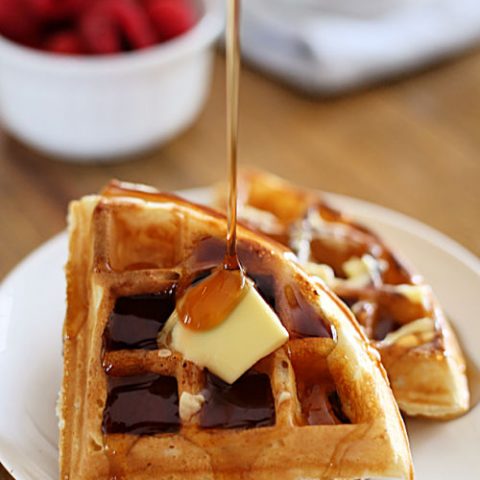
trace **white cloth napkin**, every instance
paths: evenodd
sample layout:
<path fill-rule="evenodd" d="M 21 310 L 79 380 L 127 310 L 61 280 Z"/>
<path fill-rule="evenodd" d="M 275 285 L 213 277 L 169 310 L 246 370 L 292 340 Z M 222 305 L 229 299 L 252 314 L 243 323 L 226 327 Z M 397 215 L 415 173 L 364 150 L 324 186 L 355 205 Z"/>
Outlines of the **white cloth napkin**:
<path fill-rule="evenodd" d="M 242 51 L 245 58 L 260 68 L 283 79 L 289 83 L 313 93 L 332 93 L 368 84 L 424 65 L 457 52 L 480 40 L 480 0 L 244 0 L 242 23 Z"/>

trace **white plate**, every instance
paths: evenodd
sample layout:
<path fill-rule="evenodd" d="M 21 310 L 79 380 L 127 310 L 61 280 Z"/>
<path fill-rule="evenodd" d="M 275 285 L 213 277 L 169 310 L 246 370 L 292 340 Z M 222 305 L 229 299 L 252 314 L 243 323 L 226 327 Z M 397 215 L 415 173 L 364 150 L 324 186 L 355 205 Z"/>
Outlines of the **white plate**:
<path fill-rule="evenodd" d="M 48 242 L 23 261 L 7 278 L 0 289 L 0 460 L 17 480 L 50 480 L 58 478 L 57 423 L 55 415 L 55 404 L 61 378 L 61 333 L 65 304 L 65 289 L 63 269 L 67 253 L 66 234 L 61 234 Z M 347 197 L 330 195 L 333 203 L 379 231 L 389 243 L 411 260 L 433 285 L 441 301 L 457 327 L 468 353 L 476 364 L 480 366 L 480 323 L 479 319 L 480 261 L 458 244 L 436 231 L 410 218 L 380 207 Z M 480 406 L 461 419 L 445 423 L 415 420 L 408 423 L 417 475 L 418 480 L 480 479 Z M 188 197 L 200 202 L 209 200 L 209 190 L 201 189 L 187 192 Z"/>

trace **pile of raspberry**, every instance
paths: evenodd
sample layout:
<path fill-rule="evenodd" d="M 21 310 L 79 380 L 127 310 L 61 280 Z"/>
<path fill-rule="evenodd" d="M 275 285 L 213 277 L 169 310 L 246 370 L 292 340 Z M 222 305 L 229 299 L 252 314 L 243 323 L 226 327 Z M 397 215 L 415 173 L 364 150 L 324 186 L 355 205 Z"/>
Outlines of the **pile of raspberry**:
<path fill-rule="evenodd" d="M 197 14 L 192 0 L 0 0 L 0 34 L 15 42 L 34 48 L 56 53 L 79 55 L 112 54 L 146 48 L 156 44 L 165 42 L 184 33 L 193 27 L 197 19 Z"/>

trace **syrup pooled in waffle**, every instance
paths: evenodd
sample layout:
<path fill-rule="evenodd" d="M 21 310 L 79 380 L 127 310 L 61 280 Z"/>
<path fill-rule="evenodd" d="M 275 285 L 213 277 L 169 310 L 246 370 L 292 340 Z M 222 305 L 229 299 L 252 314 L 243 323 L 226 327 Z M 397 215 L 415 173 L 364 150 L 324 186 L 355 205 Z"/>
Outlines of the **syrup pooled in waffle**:
<path fill-rule="evenodd" d="M 202 281 L 224 258 L 226 222 L 222 215 L 169 195 L 157 194 L 139 186 L 112 184 L 99 196 L 86 197 L 70 206 L 70 253 L 67 267 L 68 297 L 64 349 L 64 377 L 59 406 L 61 433 L 61 479 L 132 479 L 251 480 L 316 478 L 329 479 L 352 479 L 370 477 L 413 478 L 411 461 L 405 428 L 377 355 L 355 324 L 348 309 L 324 286 L 315 282 L 290 258 L 292 252 L 240 226 L 238 230 L 238 250 L 241 264 L 266 302 L 273 308 L 291 336 L 286 344 L 258 362 L 231 386 L 187 360 L 171 348 L 166 322 L 175 307 L 177 285 Z"/>
<path fill-rule="evenodd" d="M 465 372 L 465 362 L 456 338 L 430 287 L 392 252 L 376 234 L 331 207 L 319 193 L 296 187 L 273 175 L 254 170 L 244 170 L 240 175 L 239 198 L 239 218 L 242 223 L 255 231 L 263 233 L 289 247 L 306 270 L 317 279 L 321 278 L 352 310 L 359 324 L 381 354 L 383 364 L 388 372 L 393 391 L 400 407 L 406 414 L 442 418 L 449 418 L 463 413 L 468 409 L 469 395 Z M 223 187 L 218 190 L 218 204 L 224 205 Z"/>

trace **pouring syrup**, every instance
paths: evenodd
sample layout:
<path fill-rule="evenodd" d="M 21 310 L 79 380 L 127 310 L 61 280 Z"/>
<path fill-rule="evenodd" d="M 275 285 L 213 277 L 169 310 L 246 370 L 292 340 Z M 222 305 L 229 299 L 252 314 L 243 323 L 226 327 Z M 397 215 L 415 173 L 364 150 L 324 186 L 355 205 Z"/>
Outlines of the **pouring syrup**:
<path fill-rule="evenodd" d="M 186 291 L 178 303 L 179 318 L 185 327 L 196 330 L 208 330 L 218 325 L 226 319 L 231 311 L 238 305 L 246 292 L 246 280 L 238 258 L 237 249 L 237 160 L 238 152 L 238 111 L 239 89 L 240 55 L 240 37 L 239 32 L 240 10 L 240 0 L 228 0 L 228 13 L 226 35 L 226 52 L 227 70 L 226 74 L 227 92 L 227 158 L 229 191 L 227 213 L 226 251 L 222 264 L 217 267 L 209 277 Z"/>

